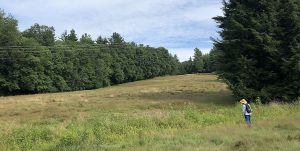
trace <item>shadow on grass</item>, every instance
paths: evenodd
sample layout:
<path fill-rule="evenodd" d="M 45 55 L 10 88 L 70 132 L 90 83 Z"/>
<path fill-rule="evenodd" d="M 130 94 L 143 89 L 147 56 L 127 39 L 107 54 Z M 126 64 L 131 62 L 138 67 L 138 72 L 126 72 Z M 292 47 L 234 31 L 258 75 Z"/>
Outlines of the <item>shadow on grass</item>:
<path fill-rule="evenodd" d="M 164 92 L 155 92 L 140 94 L 137 96 L 143 100 L 156 101 L 160 102 L 173 103 L 175 102 L 180 103 L 184 103 L 203 104 L 211 104 L 223 106 L 234 106 L 235 102 L 231 92 L 228 90 L 229 91 L 211 92 L 204 92 L 184 91 Z"/>

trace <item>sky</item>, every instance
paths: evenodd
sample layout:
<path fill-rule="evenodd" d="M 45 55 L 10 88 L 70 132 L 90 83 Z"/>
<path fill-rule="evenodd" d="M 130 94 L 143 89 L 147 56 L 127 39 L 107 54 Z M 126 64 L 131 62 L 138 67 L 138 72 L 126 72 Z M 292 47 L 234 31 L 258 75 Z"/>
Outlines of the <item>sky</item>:
<path fill-rule="evenodd" d="M 127 42 L 133 41 L 139 44 L 149 45 L 155 47 L 164 47 L 168 49 L 170 53 L 177 55 L 180 61 L 188 60 L 194 54 L 194 48 L 198 48 L 204 53 L 208 53 L 213 46 L 211 38 L 218 38 L 218 30 L 217 25 L 212 18 L 213 17 L 222 15 L 222 0 L 0 0 L 0 8 L 13 16 L 17 19 L 20 31 L 27 29 L 35 23 L 42 25 L 52 26 L 55 28 L 57 39 L 66 30 L 75 29 L 78 37 L 85 33 L 89 34 L 95 39 L 100 35 L 106 37 L 110 37 L 114 31 L 121 34 Z"/>

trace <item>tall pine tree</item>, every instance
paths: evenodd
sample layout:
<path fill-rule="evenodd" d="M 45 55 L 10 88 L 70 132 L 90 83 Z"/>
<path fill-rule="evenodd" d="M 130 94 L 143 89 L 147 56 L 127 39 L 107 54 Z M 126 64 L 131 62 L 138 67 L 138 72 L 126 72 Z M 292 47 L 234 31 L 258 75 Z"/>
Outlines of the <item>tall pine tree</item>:
<path fill-rule="evenodd" d="M 219 23 L 221 40 L 215 40 L 215 48 L 217 49 L 218 73 L 229 85 L 237 98 L 244 98 L 253 99 L 258 96 L 262 97 L 264 101 L 279 100 L 296 100 L 299 95 L 299 84 L 297 82 L 300 76 L 298 71 L 290 68 L 295 66 L 299 50 L 299 17 L 299 3 L 295 0 L 230 0 L 228 1 L 223 1 L 224 5 L 223 10 L 225 15 L 213 18 Z M 293 35 L 283 33 L 293 30 Z M 292 16 L 287 16 L 283 13 L 287 13 Z"/>
<path fill-rule="evenodd" d="M 194 68 L 196 73 L 200 73 L 203 72 L 204 68 L 204 62 L 202 54 L 203 53 L 199 50 L 201 49 L 195 48 L 194 51 Z"/>

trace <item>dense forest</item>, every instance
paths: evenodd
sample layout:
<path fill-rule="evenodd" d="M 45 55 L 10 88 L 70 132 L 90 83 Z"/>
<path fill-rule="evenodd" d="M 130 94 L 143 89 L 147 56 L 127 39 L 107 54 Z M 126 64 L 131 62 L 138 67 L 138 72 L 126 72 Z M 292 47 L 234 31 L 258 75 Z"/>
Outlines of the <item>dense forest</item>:
<path fill-rule="evenodd" d="M 99 36 L 95 41 L 87 32 L 79 38 L 74 29 L 62 33 L 60 37 L 56 38 L 54 27 L 36 24 L 22 32 L 18 30 L 17 20 L 1 11 L 0 12 L 0 95 L 22 94 L 93 89 L 127 82 L 152 78 L 158 76 L 181 74 L 216 72 L 229 86 L 236 98 L 245 98 L 249 100 L 254 100 L 260 97 L 263 103 L 271 101 L 294 101 L 300 99 L 300 0 L 223 0 L 223 15 L 212 18 L 218 23 L 220 38 L 214 40 L 214 47 L 209 54 L 203 54 L 199 49 L 195 48 L 193 57 L 186 61 L 180 63 L 176 55 L 172 55 L 163 47 L 156 48 L 132 42 L 126 42 L 119 33 L 114 33 L 108 38 Z"/>
<path fill-rule="evenodd" d="M 197 48 L 194 49 L 194 54 L 193 59 L 191 56 L 188 61 L 181 62 L 179 68 L 179 72 L 180 74 L 184 74 L 203 73 L 210 73 L 216 71 L 217 66 L 218 64 L 216 61 L 216 52 L 218 52 L 214 49 L 213 49 L 207 54 L 202 54 L 201 50 Z"/>
<path fill-rule="evenodd" d="M 219 16 L 214 18 L 221 29 L 220 33 L 221 39 L 215 39 L 215 45 L 216 51 L 215 56 L 218 63 L 218 73 L 229 85 L 237 98 L 242 98 L 254 99 L 259 96 L 264 102 L 271 101 L 293 101 L 299 99 L 300 95 L 300 0 L 223 0 L 224 5 L 223 10 L 224 16 Z"/>
<path fill-rule="evenodd" d="M 94 89 L 111 85 L 152 78 L 158 76 L 181 74 L 189 73 L 178 59 L 176 55 L 171 55 L 164 47 L 154 48 L 147 45 L 137 44 L 133 42 L 127 42 L 117 33 L 113 33 L 111 37 L 107 38 L 99 36 L 95 41 L 87 32 L 78 38 L 75 30 L 66 31 L 58 38 L 56 38 L 54 27 L 36 24 L 22 32 L 18 30 L 18 22 L 10 15 L 6 15 L 4 11 L 0 11 L 0 18 L 0 95 L 24 94 L 50 92 L 55 92 Z M 204 72 L 204 70 L 199 70 L 199 72 Z M 191 72 L 196 74 L 196 71 Z"/>

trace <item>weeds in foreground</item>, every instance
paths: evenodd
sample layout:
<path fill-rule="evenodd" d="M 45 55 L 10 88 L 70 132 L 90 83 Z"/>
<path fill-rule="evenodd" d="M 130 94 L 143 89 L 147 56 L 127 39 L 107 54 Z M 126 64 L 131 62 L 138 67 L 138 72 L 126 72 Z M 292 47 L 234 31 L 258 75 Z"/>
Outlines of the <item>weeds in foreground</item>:
<path fill-rule="evenodd" d="M 34 122 L 30 124 L 18 125 L 12 125 L 5 131 L 1 131 L 1 135 L 0 150 L 78 150 L 87 149 L 89 150 L 102 148 L 103 149 L 120 149 L 128 147 L 133 148 L 144 146 L 153 143 L 159 146 L 162 137 L 166 137 L 166 141 L 174 136 L 174 140 L 170 140 L 167 143 L 175 142 L 193 144 L 195 148 L 201 142 L 193 141 L 189 142 L 188 140 L 194 137 L 189 131 L 196 132 L 212 127 L 218 127 L 224 125 L 230 125 L 243 124 L 239 103 L 233 107 L 218 107 L 218 109 L 211 112 L 202 112 L 195 107 L 190 105 L 185 106 L 181 109 L 171 110 L 163 110 L 164 114 L 159 117 L 150 115 L 136 116 L 127 113 L 121 114 L 111 114 L 95 116 L 82 120 L 75 119 L 67 122 L 52 121 L 46 122 Z M 275 120 L 286 116 L 299 115 L 300 107 L 299 103 L 294 104 L 264 105 L 253 104 L 253 123 L 265 120 Z M 231 136 L 226 136 L 228 140 L 221 137 L 211 135 L 207 141 L 215 146 L 221 146 L 229 142 Z M 291 131 L 300 132 L 299 126 L 291 125 L 282 123 L 274 126 L 273 129 L 280 131 Z M 299 141 L 299 134 L 286 136 L 286 141 Z M 242 148 L 248 143 L 241 141 L 236 141 L 233 146 L 235 148 Z M 178 137 L 183 130 L 189 136 Z M 201 134 L 194 139 L 202 138 Z M 258 138 L 265 136 L 257 136 Z"/>

